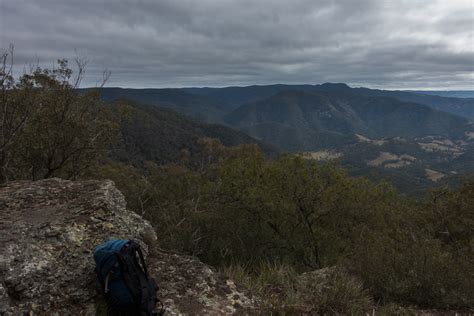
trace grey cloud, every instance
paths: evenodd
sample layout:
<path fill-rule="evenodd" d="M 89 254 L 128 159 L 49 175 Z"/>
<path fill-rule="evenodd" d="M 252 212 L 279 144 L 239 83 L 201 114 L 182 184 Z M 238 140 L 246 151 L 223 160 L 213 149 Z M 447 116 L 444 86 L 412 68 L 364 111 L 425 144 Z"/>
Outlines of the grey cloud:
<path fill-rule="evenodd" d="M 392 88 L 446 88 L 474 89 L 473 1 L 469 0 L 434 1 L 430 0 L 359 0 L 320 1 L 312 0 L 160 0 L 126 1 L 104 0 L 61 1 L 47 0 L 0 0 L 0 47 L 5 48 L 10 43 L 15 44 L 17 69 L 38 59 L 47 66 L 60 57 L 71 58 L 77 53 L 90 59 L 85 85 L 94 85 L 102 69 L 109 68 L 113 73 L 108 86 L 144 87 L 244 85 L 274 83 L 319 83 L 327 81 L 346 82 L 353 85 Z"/>

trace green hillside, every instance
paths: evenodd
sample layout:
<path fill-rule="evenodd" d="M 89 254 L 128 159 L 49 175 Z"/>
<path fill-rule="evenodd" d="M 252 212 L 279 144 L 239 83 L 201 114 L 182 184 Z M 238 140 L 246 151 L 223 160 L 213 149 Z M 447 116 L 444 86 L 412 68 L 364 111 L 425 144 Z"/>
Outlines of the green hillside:
<path fill-rule="evenodd" d="M 471 128 L 469 120 L 454 115 L 435 110 L 427 106 L 404 102 L 391 98 L 371 98 L 348 94 L 320 93 L 297 91 L 286 91 L 277 94 L 269 98 L 244 105 L 223 117 L 225 122 L 242 130 L 259 139 L 276 145 L 288 150 L 312 150 L 329 147 L 336 148 L 345 144 L 357 134 L 375 138 L 388 137 L 419 137 L 431 135 L 437 135 L 452 138 L 461 139 L 465 137 L 464 133 Z M 285 137 L 288 133 L 294 136 Z"/>
<path fill-rule="evenodd" d="M 224 115 L 226 107 L 219 102 L 205 96 L 189 93 L 181 89 L 133 89 L 111 88 L 101 88 L 99 89 L 83 89 L 82 91 L 96 90 L 100 92 L 101 99 L 105 102 L 111 102 L 122 99 L 126 99 L 140 104 L 155 105 L 171 109 L 181 113 L 198 119 L 204 121 L 214 122 L 219 121 L 220 117 Z"/>
<path fill-rule="evenodd" d="M 123 98 L 145 105 L 134 104 L 134 117 L 124 128 L 124 145 L 114 155 L 123 161 L 127 160 L 139 161 L 150 160 L 159 163 L 180 160 L 184 151 L 196 156 L 202 148 L 196 141 L 203 137 L 217 138 L 226 145 L 232 146 L 237 144 L 260 141 L 259 145 L 268 153 L 275 153 L 277 148 L 297 154 L 303 153 L 318 160 L 336 160 L 354 175 L 367 176 L 376 181 L 387 180 L 404 192 L 413 193 L 430 187 L 458 183 L 461 178 L 474 170 L 471 166 L 474 159 L 474 153 L 470 149 L 474 129 L 468 118 L 437 110 L 442 107 L 452 112 L 469 116 L 468 112 L 455 109 L 469 109 L 471 100 L 422 95 L 409 92 L 352 88 L 344 84 L 327 83 L 320 85 L 279 85 L 215 88 L 150 89 L 130 89 L 108 88 L 99 90 L 102 100 L 109 102 Z M 378 166 L 370 162 L 380 157 L 387 160 Z M 401 155 L 407 155 L 417 160 L 407 162 Z M 225 125 L 202 124 L 198 121 L 211 122 Z M 177 112 L 167 112 L 164 107 Z"/>
<path fill-rule="evenodd" d="M 205 138 L 217 139 L 225 146 L 233 147 L 243 144 L 258 144 L 266 154 L 273 156 L 278 153 L 277 149 L 252 138 L 243 133 L 218 124 L 208 124 L 200 122 L 168 109 L 155 106 L 142 105 L 126 100 L 121 100 L 113 103 L 111 107 L 118 117 L 125 112 L 125 119 L 122 118 L 120 125 L 120 143 L 114 147 L 112 154 L 115 159 L 136 165 L 141 165 L 146 161 L 152 161 L 158 165 L 178 161 L 186 155 L 192 158 L 200 153 L 202 147 L 198 142 Z"/>

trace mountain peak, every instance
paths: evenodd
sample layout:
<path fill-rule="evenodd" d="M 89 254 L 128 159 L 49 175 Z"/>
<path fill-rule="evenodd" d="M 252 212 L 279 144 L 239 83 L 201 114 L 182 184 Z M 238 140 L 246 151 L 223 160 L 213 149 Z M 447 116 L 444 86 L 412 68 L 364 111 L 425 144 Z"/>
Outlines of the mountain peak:
<path fill-rule="evenodd" d="M 322 88 L 327 91 L 348 91 L 352 89 L 351 87 L 344 83 L 330 83 L 328 82 L 321 85 L 319 86 Z"/>

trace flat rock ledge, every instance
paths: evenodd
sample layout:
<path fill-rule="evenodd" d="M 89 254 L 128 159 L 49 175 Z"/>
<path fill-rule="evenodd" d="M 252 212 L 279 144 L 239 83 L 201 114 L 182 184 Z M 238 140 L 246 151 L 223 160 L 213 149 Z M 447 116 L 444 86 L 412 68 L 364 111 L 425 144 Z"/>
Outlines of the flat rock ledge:
<path fill-rule="evenodd" d="M 150 223 L 131 211 L 127 210 L 124 198 L 111 181 L 68 181 L 55 178 L 38 181 L 18 181 L 9 183 L 0 187 L 0 315 L 102 315 L 105 307 L 95 276 L 92 252 L 96 245 L 113 238 L 133 239 L 140 243 L 145 251 L 150 272 L 156 280 L 160 288 L 158 295 L 164 304 L 168 315 L 249 314 L 256 307 L 255 299 L 251 298 L 231 280 L 227 279 L 194 257 L 162 252 L 157 245 L 157 237 Z"/>

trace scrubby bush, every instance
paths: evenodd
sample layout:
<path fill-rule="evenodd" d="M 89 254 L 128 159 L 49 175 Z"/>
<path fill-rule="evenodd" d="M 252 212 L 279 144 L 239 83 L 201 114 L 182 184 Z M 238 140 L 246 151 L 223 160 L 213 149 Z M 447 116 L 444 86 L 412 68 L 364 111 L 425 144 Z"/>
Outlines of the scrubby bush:
<path fill-rule="evenodd" d="M 373 303 L 369 293 L 363 286 L 361 282 L 343 270 L 336 268 L 326 268 L 300 274 L 290 265 L 274 263 L 263 263 L 255 270 L 251 270 L 240 265 L 234 265 L 224 268 L 222 272 L 227 276 L 246 286 L 252 294 L 262 299 L 260 309 L 272 313 L 326 315 L 342 314 L 347 315 L 353 315 L 364 314 L 372 309 Z"/>
<path fill-rule="evenodd" d="M 148 168 L 146 178 L 146 191 L 141 197 L 145 202 L 138 210 L 155 225 L 163 247 L 199 256 L 204 261 L 217 266 L 242 265 L 253 271 L 260 271 L 260 277 L 268 280 L 269 291 L 263 293 L 268 303 L 282 301 L 289 306 L 297 306 L 305 299 L 294 280 L 295 272 L 313 271 L 336 264 L 361 280 L 376 302 L 416 305 L 422 307 L 447 309 L 458 308 L 465 309 L 473 306 L 472 249 L 473 185 L 469 184 L 457 191 L 436 192 L 429 203 L 415 203 L 399 195 L 388 185 L 375 185 L 363 179 L 353 179 L 335 165 L 322 165 L 296 157 L 284 156 L 275 160 L 267 160 L 256 147 L 245 146 L 228 150 L 219 148 L 219 157 L 207 160 L 205 167 L 193 168 L 180 164 Z M 333 294 L 325 293 L 324 306 L 332 306 L 331 297 L 336 311 L 341 293 L 350 293 L 349 289 L 357 289 L 354 282 L 336 283 L 333 288 L 339 289 Z M 262 262 L 269 264 L 280 262 L 282 266 L 263 269 Z M 255 282 L 258 289 L 262 282 L 252 276 L 247 283 Z M 130 190 L 126 184 L 124 192 Z M 314 299 L 316 293 L 310 289 Z M 128 198 L 136 201 L 136 196 Z"/>
<path fill-rule="evenodd" d="M 78 60 L 77 74 L 73 77 L 73 72 L 66 60 L 58 60 L 58 67 L 51 70 L 38 67 L 16 79 L 12 76 L 12 65 L 8 65 L 8 57 L 13 54 L 13 50 L 4 54 L 0 66 L 0 136 L 0 182 L 18 179 L 40 179 L 58 176 L 64 178 L 76 178 L 82 175 L 99 157 L 105 154 L 114 137 L 116 125 L 108 118 L 106 107 L 101 103 L 98 93 L 80 93 L 76 91 L 83 76 L 85 64 Z"/>
<path fill-rule="evenodd" d="M 372 290 L 375 296 L 385 302 L 409 303 L 424 307 L 445 309 L 454 308 L 468 309 L 474 307 L 474 264 L 473 238 L 474 208 L 473 182 L 468 182 L 457 191 L 435 191 L 430 202 L 408 210 L 397 217 L 390 217 L 391 221 L 378 228 L 368 231 L 365 236 L 354 248 L 346 264 L 352 271 L 359 275 Z"/>
<path fill-rule="evenodd" d="M 362 282 L 341 269 L 335 268 L 325 268 L 318 271 L 306 273 L 299 277 L 297 284 L 298 300 L 307 306 L 307 311 L 312 314 L 324 315 L 329 314 L 361 315 L 371 310 L 373 303 L 370 295 L 366 289 L 364 289 Z"/>

